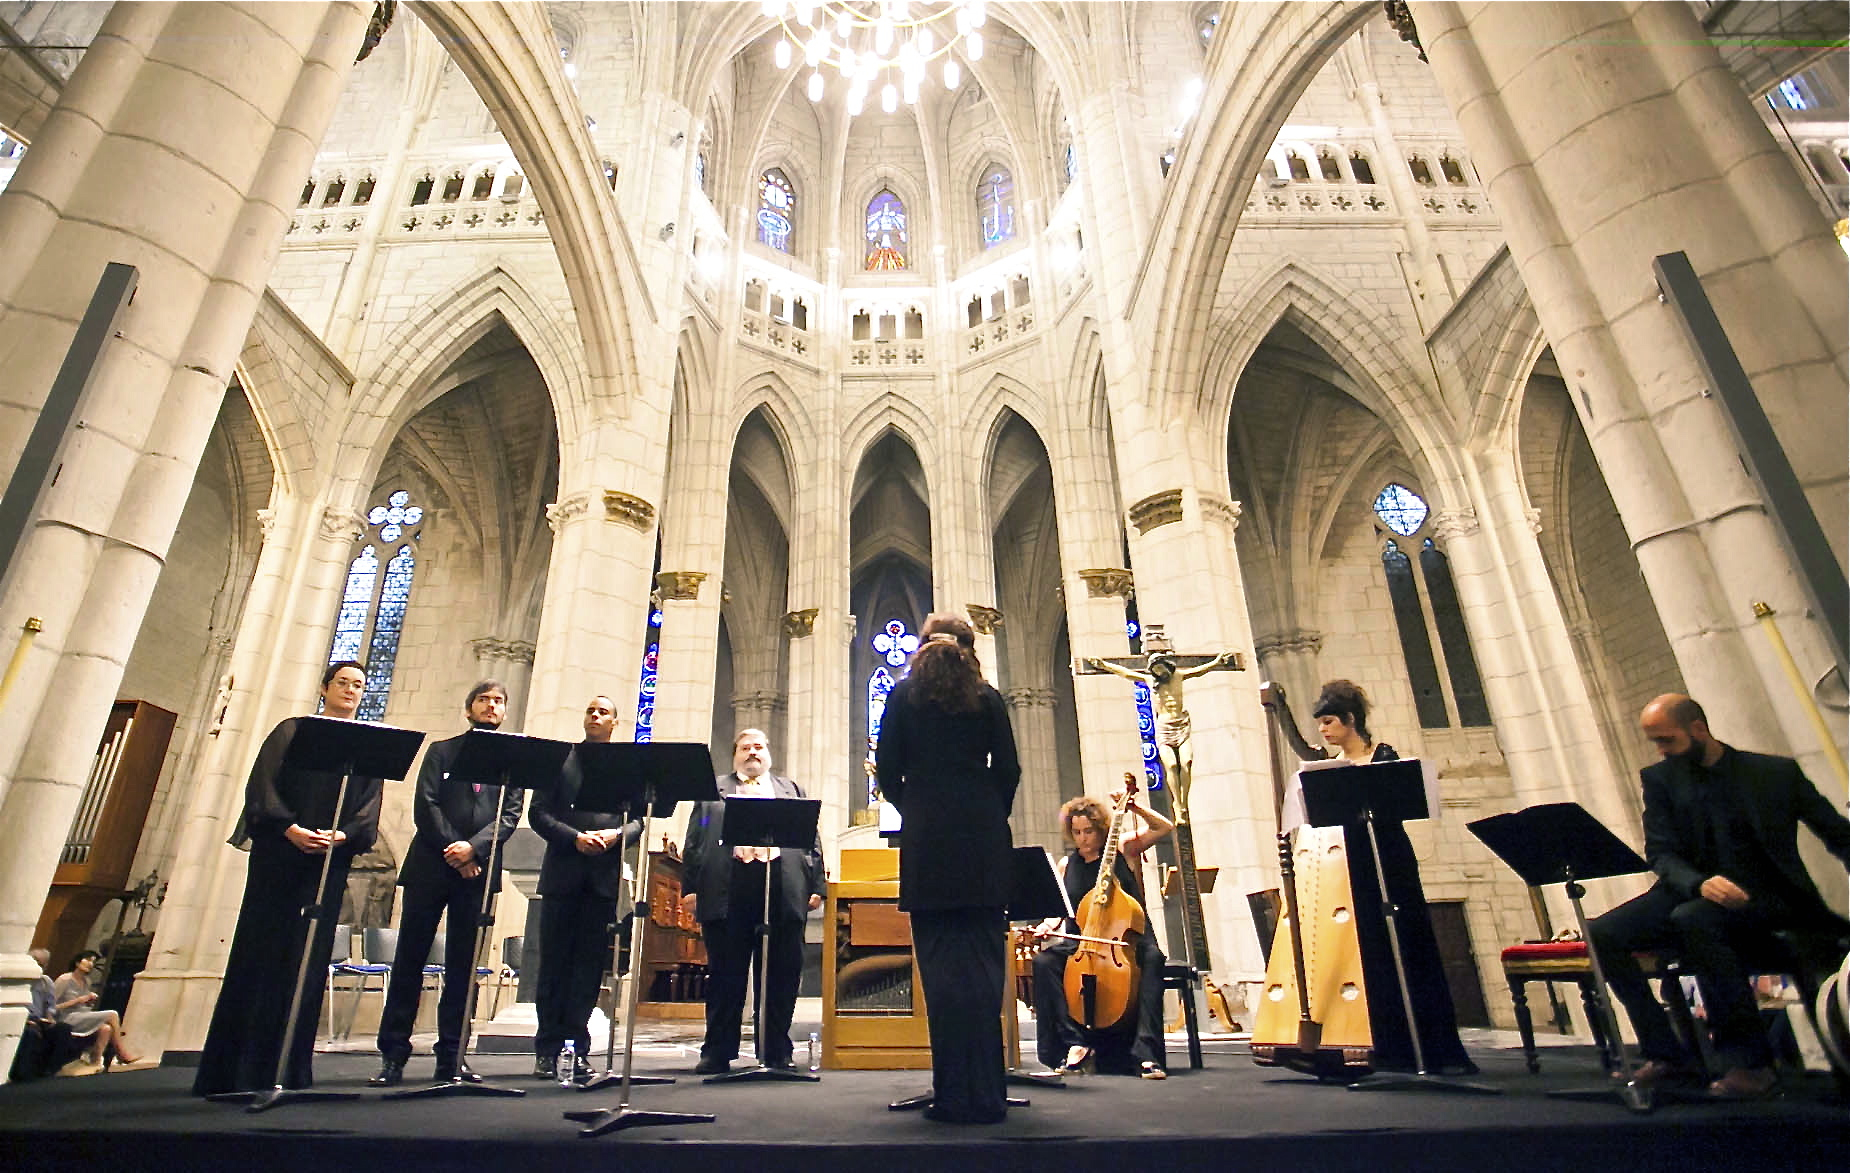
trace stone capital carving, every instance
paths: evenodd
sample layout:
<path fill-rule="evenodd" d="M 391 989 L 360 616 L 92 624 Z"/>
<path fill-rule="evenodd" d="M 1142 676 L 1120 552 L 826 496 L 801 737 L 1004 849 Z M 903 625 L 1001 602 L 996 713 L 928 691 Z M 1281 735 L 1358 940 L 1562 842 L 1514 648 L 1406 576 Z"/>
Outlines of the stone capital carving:
<path fill-rule="evenodd" d="M 1476 534 L 1480 527 L 1475 509 L 1470 507 L 1455 509 L 1443 510 L 1435 514 L 1432 523 L 1432 534 L 1438 538 L 1447 541 L 1462 537 L 1468 537 Z"/>
<path fill-rule="evenodd" d="M 1151 495 L 1131 505 L 1127 511 L 1127 518 L 1142 536 L 1161 526 L 1181 521 L 1183 517 L 1183 497 L 1181 489 L 1170 489 Z"/>
<path fill-rule="evenodd" d="M 1125 568 L 1080 569 L 1077 573 L 1086 584 L 1088 598 L 1120 597 L 1128 599 L 1134 594 L 1134 580 L 1132 572 Z"/>
<path fill-rule="evenodd" d="M 331 541 L 353 542 L 358 540 L 366 530 L 365 516 L 355 510 L 330 506 L 325 508 L 319 520 L 319 532 L 322 538 Z"/>
<path fill-rule="evenodd" d="M 708 577 L 706 572 L 694 571 L 662 571 L 656 577 L 656 582 L 663 600 L 686 601 L 698 600 L 701 583 Z"/>
<path fill-rule="evenodd" d="M 791 638 L 803 638 L 813 634 L 815 622 L 820 610 L 814 607 L 787 612 L 782 618 L 783 631 Z"/>
<path fill-rule="evenodd" d="M 545 515 L 549 525 L 555 534 L 559 533 L 567 523 L 585 517 L 588 511 L 589 494 L 581 492 L 570 495 L 546 506 Z"/>
<path fill-rule="evenodd" d="M 1052 689 L 1037 687 L 1017 687 L 1008 689 L 1004 694 L 1005 700 L 1011 709 L 1052 708 L 1054 697 Z"/>
<path fill-rule="evenodd" d="M 1237 529 L 1242 513 L 1241 503 L 1217 495 L 1207 494 L 1198 494 L 1197 499 L 1205 518 L 1223 523 L 1230 529 Z"/>
<path fill-rule="evenodd" d="M 273 508 L 265 508 L 257 509 L 255 516 L 260 528 L 261 540 L 265 542 L 269 541 L 272 536 L 278 521 L 278 512 Z"/>
<path fill-rule="evenodd" d="M 758 689 L 734 692 L 729 699 L 735 710 L 754 711 L 781 711 L 787 707 L 787 697 L 783 691 L 772 689 Z"/>
<path fill-rule="evenodd" d="M 1004 618 L 1002 612 L 994 608 L 975 604 L 967 604 L 966 609 L 970 616 L 972 627 L 977 633 L 985 635 L 994 635 L 996 630 L 1003 624 Z"/>
<path fill-rule="evenodd" d="M 606 490 L 603 495 L 606 519 L 627 524 L 639 530 L 647 531 L 654 522 L 656 511 L 653 505 L 640 497 L 614 490 Z"/>
<path fill-rule="evenodd" d="M 1542 531 L 1542 511 L 1538 508 L 1530 507 L 1525 510 L 1525 518 L 1530 528 L 1532 533 L 1539 535 Z"/>
<path fill-rule="evenodd" d="M 1324 635 L 1320 632 L 1301 630 L 1262 637 L 1255 640 L 1255 651 L 1258 656 L 1265 657 L 1277 654 L 1297 654 L 1306 653 L 1315 654 L 1321 651 Z"/>
<path fill-rule="evenodd" d="M 532 665 L 535 653 L 535 646 L 531 641 L 502 639 L 497 637 L 481 637 L 471 641 L 471 647 L 480 662 L 511 662 Z"/>

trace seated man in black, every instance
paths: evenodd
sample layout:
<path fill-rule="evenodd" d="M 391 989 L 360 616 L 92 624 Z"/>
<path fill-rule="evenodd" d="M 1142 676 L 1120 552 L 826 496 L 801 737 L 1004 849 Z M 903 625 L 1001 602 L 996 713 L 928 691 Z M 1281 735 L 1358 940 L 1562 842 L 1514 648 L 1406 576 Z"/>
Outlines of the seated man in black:
<path fill-rule="evenodd" d="M 801 798 L 804 794 L 794 781 L 771 772 L 772 756 L 765 732 L 746 728 L 735 735 L 733 771 L 716 778 L 721 799 L 697 804 L 690 818 L 685 843 L 682 905 L 699 921 L 708 957 L 706 1031 L 695 1074 L 724 1074 L 738 1054 L 748 973 L 757 973 L 755 950 L 758 927 L 764 923 L 766 868 L 770 868 L 770 916 L 763 987 L 760 1064 L 769 1067 L 792 1067 L 793 1049 L 789 1034 L 803 966 L 804 933 L 807 913 L 821 906 L 825 882 L 819 843 L 809 852 L 724 845 L 725 797 Z"/>
<path fill-rule="evenodd" d="M 1033 984 L 1037 1055 L 1045 1066 L 1065 1071 L 1081 1069 L 1093 1056 L 1095 1040 L 1089 1039 L 1070 1014 L 1064 984 L 1067 963 L 1079 943 L 1052 933 L 1076 933 L 1079 927 L 1071 919 L 1045 921 L 1036 930 L 1049 941 L 1033 959 Z M 1071 904 L 1076 909 L 1095 886 L 1111 827 L 1111 815 L 1098 799 L 1082 795 L 1067 802 L 1060 811 L 1062 833 L 1075 849 L 1056 865 Z M 1167 1078 L 1162 1019 L 1164 957 L 1150 930 L 1142 934 L 1137 952 L 1141 980 L 1136 1007 L 1130 1014 L 1130 1054 L 1142 1078 L 1156 1080 Z M 1145 823 L 1145 830 L 1121 838 L 1113 872 L 1119 884 L 1147 911 L 1139 868 L 1141 853 L 1173 832 L 1173 822 L 1138 802 L 1132 793 L 1125 818 L 1135 815 Z"/>
<path fill-rule="evenodd" d="M 1696 1067 L 1651 994 L 1633 951 L 1672 950 L 1699 983 L 1718 1055 L 1728 1068 L 1709 1088 L 1716 1098 L 1757 1098 L 1775 1089 L 1770 1044 L 1761 1028 L 1742 955 L 1764 948 L 1772 932 L 1784 929 L 1844 934 L 1850 925 L 1827 907 L 1797 851 L 1797 824 L 1807 824 L 1837 857 L 1850 862 L 1850 821 L 1819 793 L 1792 759 L 1737 750 L 1711 736 L 1702 708 L 1688 696 L 1666 693 L 1645 706 L 1640 723 L 1664 760 L 1643 770 L 1645 856 L 1659 880 L 1649 892 L 1598 917 L 1589 927 L 1613 993 L 1628 1009 L 1645 1061 L 1633 1077 L 1645 1085 L 1687 1077 Z"/>

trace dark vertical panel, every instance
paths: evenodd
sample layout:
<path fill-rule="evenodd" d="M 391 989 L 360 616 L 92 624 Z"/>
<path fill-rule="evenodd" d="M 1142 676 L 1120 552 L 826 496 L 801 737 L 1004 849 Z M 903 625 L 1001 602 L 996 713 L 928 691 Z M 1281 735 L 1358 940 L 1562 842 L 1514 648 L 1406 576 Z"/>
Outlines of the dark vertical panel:
<path fill-rule="evenodd" d="M 1446 555 L 1427 538 L 1421 552 L 1421 566 L 1441 645 L 1446 660 L 1454 697 L 1461 723 L 1466 726 L 1488 726 L 1491 720 L 1481 678 L 1470 644 Z"/>
<path fill-rule="evenodd" d="M 1382 559 L 1403 653 L 1413 691 L 1418 717 L 1422 728 L 1446 728 L 1449 724 L 1440 679 L 1425 622 L 1420 606 L 1410 560 L 1394 541 L 1388 540 L 1384 549 Z"/>

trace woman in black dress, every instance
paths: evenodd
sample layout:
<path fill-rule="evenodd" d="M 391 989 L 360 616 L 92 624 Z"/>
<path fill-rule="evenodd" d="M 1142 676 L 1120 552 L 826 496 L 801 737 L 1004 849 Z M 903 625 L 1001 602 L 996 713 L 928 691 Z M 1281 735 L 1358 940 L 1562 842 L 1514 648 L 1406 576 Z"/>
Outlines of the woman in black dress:
<path fill-rule="evenodd" d="M 376 837 L 383 785 L 381 778 L 352 776 L 339 812 L 334 809 L 341 775 L 284 767 L 283 761 L 299 721 L 293 717 L 280 722 L 265 740 L 250 773 L 240 825 L 232 842 L 249 842 L 250 859 L 243 903 L 193 1089 L 197 1096 L 272 1088 L 287 1014 L 305 944 L 301 909 L 316 902 L 324 853 L 333 852 L 326 888 L 327 898 L 311 949 L 309 973 L 283 1080 L 285 1087 L 302 1088 L 312 1085 L 312 1056 L 339 901 L 352 859 L 370 849 Z M 365 670 L 354 660 L 330 664 L 322 679 L 322 716 L 351 720 L 365 692 Z"/>
<path fill-rule="evenodd" d="M 1403 822 L 1388 820 L 1374 823 L 1374 832 L 1389 893 L 1398 910 L 1396 921 L 1409 995 L 1418 1024 L 1422 1056 L 1428 1072 L 1476 1073 L 1459 1037 L 1454 1007 L 1420 880 L 1418 861 Z M 1344 840 L 1376 1069 L 1412 1071 L 1417 1067 L 1380 895 L 1380 883 L 1365 823 L 1344 825 Z M 1392 745 L 1374 740 L 1367 727 L 1369 703 L 1362 689 L 1351 681 L 1337 678 L 1324 684 L 1312 713 L 1331 756 L 1357 765 L 1400 760 Z"/>
<path fill-rule="evenodd" d="M 943 1122 L 994 1123 L 1006 1116 L 1005 1057 L 1001 1026 L 1012 840 L 1008 820 L 1021 771 L 1005 702 L 997 690 L 983 681 L 969 622 L 954 615 L 932 614 L 921 628 L 925 641 L 913 658 L 908 675 L 889 694 L 876 753 L 876 774 L 882 794 L 902 815 L 899 907 L 910 914 L 916 961 L 926 1001 L 933 1062 L 933 1101 L 925 1116 Z"/>

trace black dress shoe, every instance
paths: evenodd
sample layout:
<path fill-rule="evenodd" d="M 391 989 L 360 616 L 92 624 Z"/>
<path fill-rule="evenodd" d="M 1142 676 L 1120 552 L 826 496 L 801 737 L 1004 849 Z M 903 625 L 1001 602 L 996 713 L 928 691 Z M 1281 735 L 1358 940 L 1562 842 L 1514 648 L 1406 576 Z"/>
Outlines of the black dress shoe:
<path fill-rule="evenodd" d="M 582 1055 L 573 1055 L 572 1060 L 572 1083 L 591 1083 L 591 1076 L 598 1074 L 591 1069 L 591 1061 Z"/>
<path fill-rule="evenodd" d="M 727 1073 L 730 1069 L 730 1061 L 703 1056 L 694 1067 L 694 1073 L 698 1075 L 711 1075 Z"/>
<path fill-rule="evenodd" d="M 465 1063 L 459 1063 L 454 1066 L 440 1063 L 436 1066 L 435 1081 L 442 1082 L 458 1080 L 469 1083 L 481 1083 L 483 1078 Z"/>
<path fill-rule="evenodd" d="M 537 1055 L 532 1077 L 543 1080 L 556 1081 L 558 1076 L 557 1067 L 558 1055 Z"/>
<path fill-rule="evenodd" d="M 402 1083 L 404 1065 L 403 1061 L 388 1059 L 383 1060 L 380 1072 L 368 1081 L 369 1085 L 377 1087 L 393 1086 Z"/>

